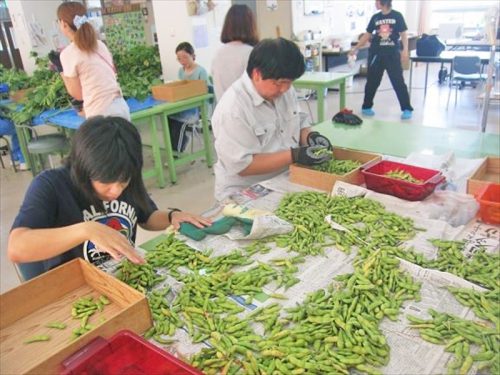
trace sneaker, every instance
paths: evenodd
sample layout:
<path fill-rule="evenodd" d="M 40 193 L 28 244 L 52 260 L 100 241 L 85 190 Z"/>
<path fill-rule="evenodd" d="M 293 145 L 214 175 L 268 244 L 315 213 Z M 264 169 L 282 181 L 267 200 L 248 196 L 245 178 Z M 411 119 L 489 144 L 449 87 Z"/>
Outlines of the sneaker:
<path fill-rule="evenodd" d="M 28 169 L 27 164 L 23 162 L 24 163 L 18 163 L 20 164 L 16 166 L 18 167 L 16 167 L 18 171 L 27 171 Z"/>
<path fill-rule="evenodd" d="M 362 115 L 364 116 L 371 117 L 375 115 L 375 113 L 372 108 L 365 108 L 367 109 L 362 109 Z"/>
<path fill-rule="evenodd" d="M 401 115 L 401 119 L 403 120 L 407 120 L 412 118 L 412 111 L 410 110 L 404 110 Z"/>

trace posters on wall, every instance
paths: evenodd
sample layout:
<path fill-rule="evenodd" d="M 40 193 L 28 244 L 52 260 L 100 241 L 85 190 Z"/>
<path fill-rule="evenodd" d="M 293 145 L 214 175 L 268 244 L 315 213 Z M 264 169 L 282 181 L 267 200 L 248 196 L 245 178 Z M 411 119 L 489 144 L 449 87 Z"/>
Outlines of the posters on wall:
<path fill-rule="evenodd" d="M 102 15 L 104 32 L 107 44 L 112 52 L 118 52 L 127 50 L 137 45 L 141 45 L 146 43 L 145 26 L 143 11 L 144 1 L 134 0 L 103 0 Z"/>
<path fill-rule="evenodd" d="M 141 11 L 134 11 L 136 12 L 117 13 L 109 15 L 103 15 L 103 21 L 106 38 L 106 42 L 111 51 L 115 52 L 127 50 L 135 46 L 145 44 L 146 40 L 143 16 Z"/>

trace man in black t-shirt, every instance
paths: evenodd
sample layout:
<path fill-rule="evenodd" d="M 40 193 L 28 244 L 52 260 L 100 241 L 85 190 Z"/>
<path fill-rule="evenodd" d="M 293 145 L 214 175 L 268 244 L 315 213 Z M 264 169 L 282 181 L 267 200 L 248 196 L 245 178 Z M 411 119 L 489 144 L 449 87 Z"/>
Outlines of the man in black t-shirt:
<path fill-rule="evenodd" d="M 362 110 L 363 115 L 372 117 L 375 113 L 372 108 L 375 94 L 380 84 L 385 69 L 388 74 L 392 85 L 396 93 L 402 111 L 401 118 L 405 120 L 411 118 L 413 109 L 410 103 L 408 90 L 403 78 L 402 61 L 407 61 L 409 57 L 408 52 L 408 39 L 406 33 L 407 27 L 404 19 L 401 13 L 392 9 L 392 0 L 376 0 L 376 6 L 380 11 L 372 16 L 366 30 L 355 47 L 351 50 L 350 55 L 356 54 L 357 50 L 365 44 L 371 39 L 371 44 L 369 49 L 367 82 L 366 83 L 364 100 Z M 402 49 L 401 54 L 399 40 L 401 37 Z"/>

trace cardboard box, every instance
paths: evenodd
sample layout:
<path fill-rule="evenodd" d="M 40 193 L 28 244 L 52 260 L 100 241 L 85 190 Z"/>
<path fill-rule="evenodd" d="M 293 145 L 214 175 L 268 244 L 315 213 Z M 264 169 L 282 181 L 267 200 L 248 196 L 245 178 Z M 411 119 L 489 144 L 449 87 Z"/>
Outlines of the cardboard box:
<path fill-rule="evenodd" d="M 496 156 L 488 156 L 485 160 L 468 180 L 467 183 L 467 193 L 475 196 L 477 192 L 478 193 L 485 187 L 489 184 L 492 183 L 500 184 L 500 157 Z"/>
<path fill-rule="evenodd" d="M 82 259 L 75 259 L 35 278 L 5 293 L 0 296 L 0 344 L 1 372 L 12 374 L 48 374 L 58 373 L 63 360 L 99 336 L 109 338 L 121 329 L 128 329 L 140 335 L 152 326 L 152 320 L 148 304 L 144 295 Z M 81 326 L 81 321 L 71 317 L 72 304 L 81 297 L 91 295 L 97 298 L 105 294 L 112 303 L 105 306 L 102 312 L 95 312 L 88 320 L 94 329 L 76 339 L 72 339 L 72 330 Z M 47 333 L 52 338 L 48 341 L 25 344 L 26 339 Z M 67 324 L 67 328 L 62 330 L 46 328 L 45 325 L 55 321 Z"/>
<path fill-rule="evenodd" d="M 369 162 L 381 160 L 381 155 L 377 154 L 353 150 L 335 147 L 333 150 L 333 155 L 334 159 L 343 160 L 355 160 L 361 162 L 361 166 L 354 170 L 344 175 L 337 175 L 319 171 L 296 164 L 292 164 L 290 167 L 290 181 L 295 183 L 312 187 L 330 193 L 336 181 L 341 181 L 356 185 L 360 185 L 364 183 L 364 177 L 361 171 L 361 167 Z"/>
<path fill-rule="evenodd" d="M 205 94 L 209 91 L 208 90 L 206 82 L 202 80 L 181 80 L 160 85 L 152 86 L 152 90 L 153 98 L 159 100 L 164 100 L 170 102 L 175 102 L 184 99 Z"/>
<path fill-rule="evenodd" d="M 11 100 L 18 103 L 22 103 L 25 101 L 26 101 L 28 95 L 32 90 L 33 92 L 33 88 L 29 88 L 27 89 L 23 89 L 11 92 L 10 97 Z"/>

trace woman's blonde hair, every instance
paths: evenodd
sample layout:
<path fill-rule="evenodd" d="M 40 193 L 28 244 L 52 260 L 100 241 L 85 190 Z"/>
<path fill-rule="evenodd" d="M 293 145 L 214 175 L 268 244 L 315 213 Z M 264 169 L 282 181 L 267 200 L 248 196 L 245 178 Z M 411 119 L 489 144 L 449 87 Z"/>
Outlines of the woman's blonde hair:
<path fill-rule="evenodd" d="M 75 32 L 74 41 L 77 47 L 81 50 L 87 52 L 94 52 L 97 48 L 97 36 L 93 26 L 88 22 L 83 23 L 78 29 L 75 25 L 74 20 L 75 16 L 86 16 L 87 11 L 85 6 L 78 2 L 65 2 L 60 4 L 57 10 L 57 16 L 59 20 L 68 24 L 71 29 Z"/>

